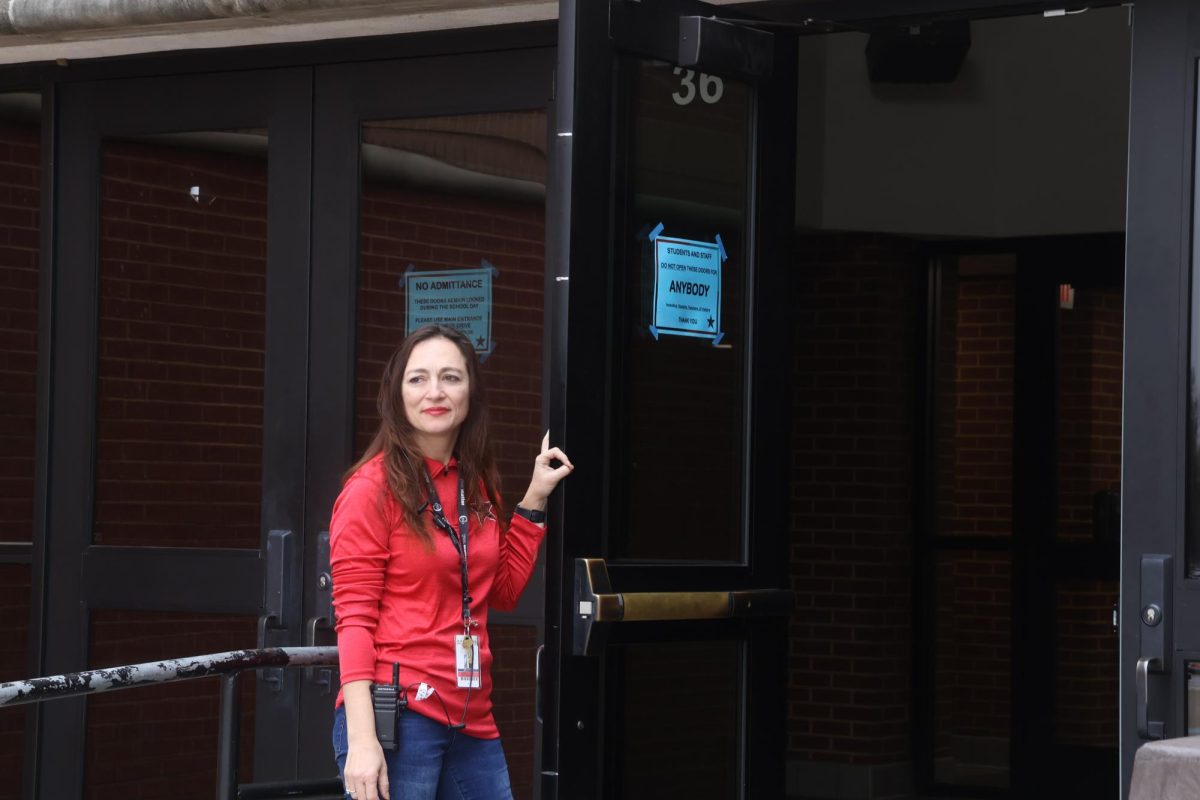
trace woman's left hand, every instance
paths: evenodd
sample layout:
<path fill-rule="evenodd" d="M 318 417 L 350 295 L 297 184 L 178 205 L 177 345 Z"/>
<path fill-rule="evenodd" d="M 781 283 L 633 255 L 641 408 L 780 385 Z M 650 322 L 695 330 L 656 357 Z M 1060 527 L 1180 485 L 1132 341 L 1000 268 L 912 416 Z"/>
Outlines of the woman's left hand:
<path fill-rule="evenodd" d="M 536 458 L 532 478 L 525 496 L 519 503 L 522 507 L 537 510 L 541 510 L 545 508 L 548 497 L 562 479 L 571 474 L 574 468 L 568 457 L 558 447 L 550 447 L 550 439 L 548 431 L 541 442 L 541 451 Z M 551 466 L 554 459 L 562 463 L 557 467 Z"/>

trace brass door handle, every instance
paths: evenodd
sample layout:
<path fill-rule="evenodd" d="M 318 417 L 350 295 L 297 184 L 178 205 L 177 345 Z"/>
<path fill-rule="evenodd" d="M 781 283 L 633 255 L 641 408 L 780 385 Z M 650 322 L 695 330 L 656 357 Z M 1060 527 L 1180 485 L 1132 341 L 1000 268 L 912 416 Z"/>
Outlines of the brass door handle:
<path fill-rule="evenodd" d="M 593 655 L 603 647 L 603 632 L 607 623 L 653 621 L 712 620 L 738 617 L 788 615 L 795 607 L 794 593 L 788 590 L 769 589 L 706 591 L 616 593 L 612 589 L 605 561 L 599 558 L 576 559 L 573 612 L 574 628 L 573 654 L 578 655 Z"/>

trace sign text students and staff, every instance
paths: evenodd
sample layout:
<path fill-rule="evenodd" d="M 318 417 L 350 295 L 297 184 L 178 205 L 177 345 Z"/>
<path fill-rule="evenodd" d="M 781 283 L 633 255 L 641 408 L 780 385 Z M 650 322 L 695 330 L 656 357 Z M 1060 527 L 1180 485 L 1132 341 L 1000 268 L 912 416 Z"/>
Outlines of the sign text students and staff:
<path fill-rule="evenodd" d="M 657 339 L 664 334 L 709 339 L 714 345 L 719 344 L 724 336 L 721 320 L 722 263 L 728 258 L 719 233 L 712 242 L 678 238 L 662 235 L 664 226 L 660 224 L 648 234 L 653 247 L 654 291 L 650 332 Z"/>

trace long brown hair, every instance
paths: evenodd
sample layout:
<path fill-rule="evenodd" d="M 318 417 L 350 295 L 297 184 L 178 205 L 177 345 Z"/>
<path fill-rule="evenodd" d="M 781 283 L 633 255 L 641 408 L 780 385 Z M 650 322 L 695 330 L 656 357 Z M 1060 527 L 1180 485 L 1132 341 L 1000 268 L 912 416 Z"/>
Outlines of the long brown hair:
<path fill-rule="evenodd" d="M 424 479 L 425 459 L 416 442 L 415 431 L 408 419 L 402 394 L 404 374 L 413 349 L 422 342 L 435 338 L 447 339 L 459 349 L 466 363 L 469 392 L 469 411 L 459 430 L 455 451 L 467 492 L 468 504 L 476 510 L 489 500 L 497 519 L 503 518 L 499 497 L 499 473 L 490 440 L 488 404 L 477 355 L 470 341 L 461 332 L 449 327 L 435 324 L 421 327 L 407 336 L 390 356 L 383 371 L 377 401 L 380 426 L 361 458 L 345 473 L 347 479 L 378 454 L 383 453 L 383 467 L 390 493 L 400 507 L 408 527 L 420 537 L 427 546 L 432 546 L 432 536 L 420 512 L 427 502 L 427 486 Z"/>

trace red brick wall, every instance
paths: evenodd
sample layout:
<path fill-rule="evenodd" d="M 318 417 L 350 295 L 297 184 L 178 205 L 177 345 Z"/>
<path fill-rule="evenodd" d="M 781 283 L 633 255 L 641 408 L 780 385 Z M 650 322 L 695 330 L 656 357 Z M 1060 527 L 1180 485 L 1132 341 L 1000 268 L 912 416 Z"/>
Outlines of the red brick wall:
<path fill-rule="evenodd" d="M 262 432 L 266 203 L 266 159 L 115 142 L 106 144 L 103 159 L 101 246 L 99 383 L 94 540 L 99 544 L 257 548 L 258 544 Z M 193 184 L 202 187 L 199 203 L 186 193 Z"/>
<path fill-rule="evenodd" d="M 28 565 L 0 565 L 0 638 L 0 682 L 28 678 L 28 626 L 30 614 L 30 569 Z M 0 800 L 16 800 L 20 793 L 24 751 L 24 729 L 27 711 L 25 707 L 0 709 L 0 775 L 5 776 L 0 782 Z"/>
<path fill-rule="evenodd" d="M 1118 489 L 1120 484 L 1122 359 L 1123 353 L 1123 292 L 1119 289 L 1078 289 L 1073 309 L 1059 311 L 1059 378 L 1058 451 L 1058 534 L 1059 539 L 1090 540 L 1093 534 L 1093 498 L 1097 491 Z"/>
<path fill-rule="evenodd" d="M 0 542 L 32 542 L 35 441 L 40 211 L 40 128 L 4 120 L 0 122 Z M 27 564 L 0 565 L 0 681 L 27 677 L 31 570 Z M 13 708 L 0 711 L 0 800 L 18 797 L 22 783 L 25 708 Z"/>
<path fill-rule="evenodd" d="M 532 676 L 535 653 L 538 645 L 537 628 L 530 626 L 506 625 L 492 625 L 489 631 L 490 641 L 494 657 L 492 667 L 494 715 L 508 762 L 514 798 L 532 798 L 534 783 L 535 686 Z"/>
<path fill-rule="evenodd" d="M 92 696 L 87 701 L 88 744 L 84 795 L 91 800 L 113 798 L 151 800 L 168 797 L 207 800 L 213 796 L 216 784 L 219 683 L 216 678 Z M 89 665 L 96 667 L 153 661 L 159 659 L 253 647 L 256 636 L 255 617 L 124 611 L 99 611 L 92 614 L 92 641 Z M 242 714 L 241 721 L 240 778 L 245 782 L 253 779 L 255 673 L 243 674 L 241 689 Z"/>
<path fill-rule="evenodd" d="M 0 338 L 4 345 L 0 349 L 0 541 L 31 541 L 33 513 L 34 439 L 37 360 L 37 331 L 39 250 L 40 154 L 38 129 L 0 121 Z"/>
<path fill-rule="evenodd" d="M 1010 536 L 1012 527 L 1013 384 L 1015 316 L 1015 280 L 1012 274 L 976 274 L 953 267 L 947 269 L 943 286 L 942 349 L 939 355 L 936 415 L 938 472 L 936 531 L 943 536 Z M 1010 734 L 1011 682 L 1011 555 L 1006 552 L 967 550 L 940 553 L 936 573 L 938 607 L 954 611 L 938 618 L 935 665 L 935 745 L 939 757 L 957 757 L 955 737 L 1007 738 Z"/>
<path fill-rule="evenodd" d="M 943 477 L 937 493 L 938 532 L 943 535 L 1007 535 L 1011 534 L 1012 496 L 1013 368 L 1014 359 L 1015 285 L 1013 276 L 975 277 L 959 276 L 947 287 L 957 291 L 948 297 L 954 309 L 953 327 L 943 331 L 943 340 L 954 347 L 950 384 L 941 383 L 939 418 L 950 423 L 940 427 L 939 452 L 950 456 L 953 465 L 939 473 Z"/>
<path fill-rule="evenodd" d="M 1012 561 L 1010 553 L 981 550 L 951 550 L 940 553 L 936 571 L 937 608 L 950 611 L 938 615 L 935 649 L 936 678 L 935 698 L 937 711 L 935 744 L 941 756 L 953 751 L 953 737 L 1009 738 L 1011 723 L 1011 601 Z"/>
<path fill-rule="evenodd" d="M 1115 747 L 1118 743 L 1119 717 L 1118 713 L 1119 681 L 1118 637 L 1112 632 L 1111 609 L 1119 596 L 1119 581 L 1081 580 L 1061 583 L 1056 589 L 1056 678 L 1055 739 L 1059 743 L 1084 746 Z"/>
<path fill-rule="evenodd" d="M 789 753 L 795 760 L 881 764 L 909 758 L 911 662 L 911 546 L 915 348 L 918 323 L 914 282 L 920 262 L 911 243 L 885 236 L 814 236 L 800 241 L 796 300 L 791 571 L 799 605 L 790 625 Z"/>

